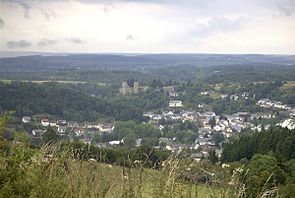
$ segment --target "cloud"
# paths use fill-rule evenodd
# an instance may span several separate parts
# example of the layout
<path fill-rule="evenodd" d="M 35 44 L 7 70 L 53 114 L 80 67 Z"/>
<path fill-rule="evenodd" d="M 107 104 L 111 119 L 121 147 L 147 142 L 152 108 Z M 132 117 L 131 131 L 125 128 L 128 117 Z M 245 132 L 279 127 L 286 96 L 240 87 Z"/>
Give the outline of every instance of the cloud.
<path fill-rule="evenodd" d="M 294 14 L 295 12 L 295 1 L 293 0 L 280 0 L 277 2 L 277 6 L 280 12 L 280 15 L 283 16 L 290 16 Z"/>
<path fill-rule="evenodd" d="M 107 2 L 106 4 L 105 2 L 103 9 L 104 13 L 109 13 L 113 8 L 114 10 L 115 6 L 113 3 L 109 2 Z"/>
<path fill-rule="evenodd" d="M 0 28 L 3 28 L 5 24 L 4 20 L 1 18 L 0 19 Z"/>
<path fill-rule="evenodd" d="M 30 11 L 33 7 L 39 9 L 42 15 L 44 15 L 45 18 L 49 20 L 51 16 L 55 15 L 55 13 L 51 10 L 48 9 L 48 8 L 40 6 L 39 3 L 42 2 L 44 3 L 49 2 L 54 2 L 54 1 L 58 2 L 58 0 L 45 0 L 41 1 L 33 0 L 0 0 L 0 2 L 2 2 L 8 4 L 16 4 L 20 6 L 23 10 L 24 12 L 24 16 L 25 18 L 29 18 L 30 16 Z"/>
<path fill-rule="evenodd" d="M 202 36 L 208 36 L 215 33 L 222 32 L 227 32 L 236 30 L 240 28 L 244 25 L 250 21 L 250 19 L 245 17 L 240 17 L 236 19 L 231 19 L 224 17 L 219 17 L 214 16 L 216 17 L 212 17 L 205 21 L 206 22 L 198 23 L 191 31 L 191 32 L 193 35 Z"/>
<path fill-rule="evenodd" d="M 8 48 L 25 48 L 31 46 L 31 43 L 25 40 L 20 40 L 18 41 L 10 41 L 6 42 L 7 49 Z"/>
<path fill-rule="evenodd" d="M 135 37 L 131 34 L 127 34 L 126 36 L 126 40 L 131 41 L 135 40 L 137 38 Z"/>
<path fill-rule="evenodd" d="M 24 16 L 25 18 L 29 18 L 29 12 L 32 6 L 31 3 L 32 5 L 32 1 L 26 0 L 1 0 L 1 2 L 15 4 L 17 4 L 23 8 L 24 12 Z"/>
<path fill-rule="evenodd" d="M 82 44 L 86 42 L 85 40 L 82 40 L 78 38 L 70 37 L 71 38 L 66 38 L 65 40 L 72 43 L 78 44 Z"/>
<path fill-rule="evenodd" d="M 38 47 L 44 47 L 51 46 L 57 44 L 58 41 L 56 40 L 42 39 L 43 40 L 39 40 L 37 44 Z"/>

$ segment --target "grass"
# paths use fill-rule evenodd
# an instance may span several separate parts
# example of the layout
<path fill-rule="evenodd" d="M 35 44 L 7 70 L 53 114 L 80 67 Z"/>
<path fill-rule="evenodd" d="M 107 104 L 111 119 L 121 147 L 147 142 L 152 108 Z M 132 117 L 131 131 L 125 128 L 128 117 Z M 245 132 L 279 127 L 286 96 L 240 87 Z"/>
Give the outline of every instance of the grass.
<path fill-rule="evenodd" d="M 4 157 L 0 155 L 0 178 L 4 178 L 0 183 L 0 197 L 70 197 L 74 198 L 83 197 L 144 197 L 151 197 L 160 198 L 165 197 L 217 197 L 213 195 L 218 194 L 218 189 L 213 189 L 206 186 L 196 185 L 190 182 L 181 182 L 178 178 L 181 166 L 181 161 L 174 159 L 169 160 L 165 166 L 159 170 L 144 168 L 143 163 L 133 167 L 123 167 L 101 163 L 94 160 L 89 161 L 81 160 L 76 160 L 79 155 L 79 151 L 70 149 L 67 150 L 61 149 L 59 145 L 49 146 L 45 146 L 40 150 L 29 150 L 18 144 L 13 146 L 10 152 L 15 154 L 9 157 Z"/>
<path fill-rule="evenodd" d="M 93 197 L 98 195 L 108 197 L 141 197 L 145 198 L 152 197 L 200 197 L 204 198 L 209 197 L 218 197 L 220 190 L 216 188 L 215 189 L 202 185 L 198 185 L 180 182 L 176 181 L 175 175 L 171 175 L 168 177 L 164 171 L 138 167 L 129 169 L 122 167 L 109 165 L 101 163 L 90 162 L 74 163 L 72 168 L 76 174 L 67 174 L 66 180 L 72 181 L 83 180 L 79 184 L 83 183 L 88 185 L 83 188 L 88 189 L 90 187 L 94 191 Z M 80 190 L 76 193 L 85 195 L 86 192 L 81 192 Z M 73 189 L 78 189 L 79 187 L 74 185 Z"/>
<path fill-rule="evenodd" d="M 295 81 L 286 81 L 288 82 L 284 83 L 280 89 L 284 91 L 287 91 L 294 88 L 295 86 Z"/>
<path fill-rule="evenodd" d="M 181 178 L 186 172 L 186 178 L 193 178 L 202 173 L 203 168 L 200 163 L 193 161 L 189 161 L 172 157 L 163 163 L 160 169 L 144 168 L 145 161 L 131 167 L 123 167 L 97 162 L 93 159 L 86 161 L 81 159 L 85 153 L 77 150 L 61 148 L 60 144 L 50 145 L 46 145 L 41 149 L 32 150 L 25 147 L 20 144 L 14 144 L 9 151 L 10 155 L 6 156 L 0 153 L 0 197 L 27 197 L 34 198 L 41 197 L 47 198 L 55 197 L 86 198 L 106 197 L 104 198 L 114 197 L 129 198 L 133 197 L 146 198 L 150 197 L 157 198 L 189 198 L 193 197 L 200 198 L 228 198 L 237 197 L 242 198 L 247 197 L 244 193 L 245 191 L 244 184 L 239 181 L 239 170 L 228 178 L 220 177 L 223 179 L 217 182 L 218 178 L 210 185 L 197 185 L 193 180 Z M 262 196 L 276 193 L 276 189 L 271 192 L 265 189 Z M 213 174 L 206 170 L 204 171 L 214 177 L 219 173 Z M 210 171 L 214 171 L 215 166 L 211 165 Z M 215 182 L 222 185 L 211 185 Z"/>

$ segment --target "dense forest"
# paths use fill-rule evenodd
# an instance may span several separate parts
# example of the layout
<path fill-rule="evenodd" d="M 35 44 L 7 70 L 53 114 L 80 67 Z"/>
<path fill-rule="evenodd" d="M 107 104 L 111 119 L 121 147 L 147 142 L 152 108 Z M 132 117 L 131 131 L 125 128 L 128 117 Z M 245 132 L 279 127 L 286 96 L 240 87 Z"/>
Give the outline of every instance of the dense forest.
<path fill-rule="evenodd" d="M 278 159 L 281 161 L 285 161 L 295 159 L 295 131 L 286 129 L 278 128 L 270 128 L 272 129 L 261 132 L 257 132 L 242 134 L 236 139 L 229 143 L 224 145 L 224 151 L 222 157 L 222 161 L 227 162 L 239 161 L 244 158 L 249 160 L 257 153 L 261 154 L 265 154 L 272 153 Z"/>
<path fill-rule="evenodd" d="M 53 83 L 46 83 L 42 84 L 30 83 L 13 82 L 11 83 L 0 83 L 0 95 L 1 99 L 0 104 L 2 111 L 16 110 L 16 116 L 19 117 L 26 115 L 43 114 L 50 114 L 55 116 L 58 118 L 62 118 L 70 120 L 85 121 L 85 120 L 94 121 L 102 117 L 120 120 L 135 120 L 139 121 L 143 119 L 142 114 L 145 109 L 157 109 L 166 106 L 168 102 L 164 94 L 153 91 L 148 91 L 141 95 L 133 97 L 127 96 L 112 95 L 103 97 L 94 97 L 87 94 L 68 87 Z"/>

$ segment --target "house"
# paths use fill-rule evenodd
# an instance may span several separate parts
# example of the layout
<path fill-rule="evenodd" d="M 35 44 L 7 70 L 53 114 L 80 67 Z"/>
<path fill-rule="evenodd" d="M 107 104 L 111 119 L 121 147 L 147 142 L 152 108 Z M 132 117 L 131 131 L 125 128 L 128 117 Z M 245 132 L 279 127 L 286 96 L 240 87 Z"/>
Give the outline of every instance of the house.
<path fill-rule="evenodd" d="M 138 147 L 142 145 L 142 139 L 140 138 L 138 139 L 136 139 L 136 143 L 135 146 Z"/>
<path fill-rule="evenodd" d="M 213 127 L 214 131 L 220 132 L 221 131 L 225 129 L 226 128 L 220 125 L 217 125 Z"/>
<path fill-rule="evenodd" d="M 171 100 L 169 103 L 169 107 L 183 107 L 183 104 L 181 100 Z"/>
<path fill-rule="evenodd" d="M 241 132 L 243 128 L 241 125 L 237 124 L 233 124 L 232 123 L 231 128 L 234 130 L 232 131 Z"/>
<path fill-rule="evenodd" d="M 99 131 L 101 132 L 105 132 L 110 133 L 114 130 L 115 126 L 113 124 L 107 123 L 109 124 L 103 124 L 98 126 Z"/>
<path fill-rule="evenodd" d="M 241 120 L 245 121 L 249 121 L 251 117 L 251 114 L 248 112 L 238 112 L 237 114 L 241 119 Z"/>
<path fill-rule="evenodd" d="M 191 120 L 192 121 L 196 119 L 197 117 L 195 113 L 193 112 L 187 111 L 183 111 L 182 110 L 181 115 L 184 119 L 185 120 Z"/>
<path fill-rule="evenodd" d="M 172 111 L 164 111 L 163 110 L 162 115 L 166 117 L 166 116 L 170 116 L 174 114 Z"/>
<path fill-rule="evenodd" d="M 49 120 L 47 119 L 42 119 L 41 121 L 41 125 L 45 127 L 49 126 Z"/>
<path fill-rule="evenodd" d="M 74 131 L 76 136 L 81 136 L 85 133 L 85 129 L 81 128 L 78 128 L 74 129 Z"/>
<path fill-rule="evenodd" d="M 69 121 L 68 124 L 69 127 L 74 128 L 79 128 L 80 126 L 78 122 L 76 121 Z"/>
<path fill-rule="evenodd" d="M 57 127 L 56 122 L 51 122 L 50 121 L 49 126 L 54 127 L 56 127 L 56 125 Z"/>
<path fill-rule="evenodd" d="M 257 103 L 255 103 L 261 107 L 266 108 L 273 108 L 271 107 L 275 108 L 287 110 L 289 110 L 292 108 L 287 105 L 281 103 L 283 102 L 278 101 L 274 101 L 274 102 L 268 99 L 262 99 L 260 100 Z"/>
<path fill-rule="evenodd" d="M 193 153 L 193 155 L 192 153 L 190 157 L 197 161 L 201 161 L 199 160 L 204 159 L 204 157 L 203 153 Z"/>
<path fill-rule="evenodd" d="M 215 117 L 216 115 L 216 113 L 214 112 L 206 112 L 202 114 L 207 118 L 211 118 L 210 119 Z"/>
<path fill-rule="evenodd" d="M 261 130 L 262 132 L 262 125 L 255 126 L 255 124 L 252 128 L 251 126 L 251 130 L 260 132 Z"/>
<path fill-rule="evenodd" d="M 209 96 L 210 94 L 210 92 L 208 91 L 205 91 L 201 92 L 201 95 L 204 96 Z"/>
<path fill-rule="evenodd" d="M 229 126 L 229 122 L 226 120 L 222 119 L 220 120 L 219 120 L 218 124 L 221 126 Z"/>
<path fill-rule="evenodd" d="M 35 136 L 42 136 L 44 132 L 42 129 L 34 129 L 33 131 L 32 129 L 32 134 Z"/>
<path fill-rule="evenodd" d="M 283 123 L 278 123 L 277 126 L 279 126 L 283 128 L 287 128 L 287 129 L 291 130 L 295 129 L 295 121 L 292 120 L 292 119 L 288 119 L 282 122 Z"/>
<path fill-rule="evenodd" d="M 170 91 L 172 92 L 169 92 L 169 96 L 172 97 L 178 97 L 180 95 L 176 92 L 174 91 Z"/>
<path fill-rule="evenodd" d="M 159 114 L 154 114 L 152 117 L 153 120 L 161 120 L 162 118 L 163 117 Z"/>
<path fill-rule="evenodd" d="M 174 144 L 170 145 L 166 145 L 166 149 L 170 151 L 172 151 L 172 153 L 178 152 L 184 149 L 186 146 L 181 144 Z"/>
<path fill-rule="evenodd" d="M 31 117 L 27 116 L 23 116 L 22 118 L 22 122 L 25 123 L 31 123 Z"/>
<path fill-rule="evenodd" d="M 243 98 L 247 100 L 249 97 L 249 93 L 245 92 L 243 92 L 242 95 Z"/>
<path fill-rule="evenodd" d="M 258 119 L 268 119 L 275 118 L 275 115 L 270 112 L 262 112 L 260 113 L 252 114 L 251 116 L 251 120 Z"/>
<path fill-rule="evenodd" d="M 292 117 L 290 118 L 295 117 L 295 109 L 291 109 L 290 111 L 289 109 L 289 116 Z"/>
<path fill-rule="evenodd" d="M 198 104 L 198 108 L 204 108 L 204 104 Z"/>
<path fill-rule="evenodd" d="M 89 122 L 85 122 L 84 124 L 84 128 L 90 129 L 94 128 L 95 124 L 93 124 Z"/>
<path fill-rule="evenodd" d="M 165 127 L 165 125 L 160 125 L 157 127 L 161 130 L 163 130 Z"/>
<path fill-rule="evenodd" d="M 154 113 L 152 112 L 144 112 L 143 115 L 145 117 L 149 117 L 151 119 L 154 115 Z"/>
<path fill-rule="evenodd" d="M 220 159 L 222 155 L 223 149 L 216 149 L 215 152 L 217 157 Z"/>
<path fill-rule="evenodd" d="M 226 94 L 221 94 L 220 96 L 222 100 L 224 100 L 228 98 L 229 96 Z"/>
<path fill-rule="evenodd" d="M 235 94 L 234 95 L 230 95 L 229 99 L 232 101 L 237 101 L 239 99 L 239 95 Z"/>
<path fill-rule="evenodd" d="M 115 141 L 111 141 L 108 143 L 112 146 L 115 146 L 120 144 L 122 142 L 119 140 L 113 140 Z"/>
<path fill-rule="evenodd" d="M 212 138 L 197 138 L 195 141 L 196 144 L 200 146 L 205 146 L 205 145 L 209 144 L 209 143 L 211 139 Z"/>
<path fill-rule="evenodd" d="M 199 134 L 204 135 L 211 134 L 212 132 L 212 130 L 211 129 L 202 127 L 203 128 L 199 128 Z"/>
<path fill-rule="evenodd" d="M 56 125 L 60 126 L 64 126 L 67 125 L 67 121 L 65 120 L 57 120 Z"/>
<path fill-rule="evenodd" d="M 57 131 L 62 135 L 64 135 L 66 133 L 67 127 L 68 126 L 64 126 L 60 125 L 60 127 L 59 125 Z"/>
<path fill-rule="evenodd" d="M 179 114 L 174 114 L 170 116 L 170 119 L 174 120 L 178 120 L 181 119 L 181 115 Z"/>

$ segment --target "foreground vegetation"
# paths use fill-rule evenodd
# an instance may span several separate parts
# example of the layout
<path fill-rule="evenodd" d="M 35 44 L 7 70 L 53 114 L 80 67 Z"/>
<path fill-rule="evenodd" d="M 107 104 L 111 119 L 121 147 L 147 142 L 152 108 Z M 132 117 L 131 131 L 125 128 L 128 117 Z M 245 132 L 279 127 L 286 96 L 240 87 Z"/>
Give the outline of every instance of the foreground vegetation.
<path fill-rule="evenodd" d="M 0 197 L 124 197 L 292 197 L 294 193 L 294 162 L 290 161 L 287 166 L 289 175 L 287 177 L 287 170 L 281 166 L 274 156 L 257 154 L 252 157 L 250 161 L 244 160 L 234 162 L 222 167 L 209 161 L 197 162 L 187 157 L 185 152 L 173 155 L 160 162 L 158 166 L 147 166 L 152 157 L 151 151 L 143 151 L 141 160 L 135 160 L 129 155 L 112 156 L 117 160 L 121 157 L 122 163 L 118 166 L 112 161 L 103 161 L 107 153 L 100 152 L 94 153 L 90 146 L 76 147 L 59 142 L 50 142 L 39 148 L 30 148 L 24 136 L 16 133 L 14 141 L 3 140 L 2 132 L 6 128 L 8 117 L 0 117 L 0 130 L 1 134 L 0 147 Z"/>

